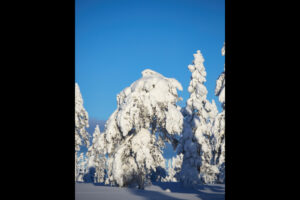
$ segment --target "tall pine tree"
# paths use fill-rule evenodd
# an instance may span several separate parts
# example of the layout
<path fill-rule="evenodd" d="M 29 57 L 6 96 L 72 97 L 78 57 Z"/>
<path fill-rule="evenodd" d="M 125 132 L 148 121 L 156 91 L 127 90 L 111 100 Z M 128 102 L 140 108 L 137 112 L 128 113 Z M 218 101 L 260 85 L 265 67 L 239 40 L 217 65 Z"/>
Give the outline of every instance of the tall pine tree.
<path fill-rule="evenodd" d="M 194 59 L 193 64 L 189 65 L 188 68 L 192 74 L 188 90 L 190 94 L 186 107 L 182 111 L 184 118 L 184 127 L 181 140 L 177 150 L 179 154 L 181 153 L 184 155 L 180 174 L 180 178 L 183 183 L 187 185 L 201 183 L 211 183 L 215 182 L 218 171 L 217 167 L 213 165 L 212 160 L 213 157 L 211 140 L 212 134 L 210 128 L 213 120 L 217 113 L 216 105 L 211 103 L 207 100 L 207 90 L 203 83 L 206 81 L 206 73 L 204 65 L 204 59 L 199 49 L 195 55 L 194 53 Z"/>

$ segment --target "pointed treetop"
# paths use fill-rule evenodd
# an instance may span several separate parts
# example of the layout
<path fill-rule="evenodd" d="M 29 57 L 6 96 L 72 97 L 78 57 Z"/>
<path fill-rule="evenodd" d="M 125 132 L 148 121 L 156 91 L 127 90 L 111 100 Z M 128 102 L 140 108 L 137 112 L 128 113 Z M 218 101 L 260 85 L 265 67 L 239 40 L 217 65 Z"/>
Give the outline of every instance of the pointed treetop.
<path fill-rule="evenodd" d="M 224 55 L 225 57 L 225 42 L 224 44 L 221 51 L 223 57 Z"/>
<path fill-rule="evenodd" d="M 95 128 L 95 131 L 93 132 L 96 132 L 99 133 L 97 132 L 101 133 L 100 130 L 98 123 Z"/>
<path fill-rule="evenodd" d="M 198 49 L 196 54 L 194 54 L 194 64 L 197 65 L 195 64 L 200 64 L 204 62 L 205 61 L 203 56 L 202 55 L 201 51 L 199 50 Z"/>

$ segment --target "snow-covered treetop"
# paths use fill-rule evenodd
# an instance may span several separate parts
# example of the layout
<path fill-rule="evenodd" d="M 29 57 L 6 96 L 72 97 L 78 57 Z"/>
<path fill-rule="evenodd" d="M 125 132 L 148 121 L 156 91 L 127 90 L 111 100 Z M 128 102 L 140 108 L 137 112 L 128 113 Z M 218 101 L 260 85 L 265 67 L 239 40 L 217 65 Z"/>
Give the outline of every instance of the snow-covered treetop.
<path fill-rule="evenodd" d="M 82 145 L 82 140 L 87 147 L 89 146 L 89 135 L 85 128 L 89 127 L 88 120 L 88 114 L 84 107 L 83 106 L 83 100 L 79 87 L 77 83 L 75 83 L 75 141 L 76 145 L 75 148 L 78 152 L 79 150 L 79 146 Z"/>
<path fill-rule="evenodd" d="M 138 125 L 138 130 L 144 124 L 139 123 L 135 123 L 137 119 L 136 117 L 142 116 L 148 120 L 147 122 L 151 121 L 150 117 L 156 114 L 157 119 L 159 122 L 163 122 L 165 116 L 161 115 L 162 113 L 162 107 L 167 114 L 166 118 L 170 118 L 165 125 L 167 130 L 169 134 L 176 133 L 180 133 L 181 129 L 179 125 L 172 123 L 177 120 L 171 120 L 171 119 L 180 117 L 181 115 L 178 109 L 173 105 L 179 100 L 177 90 L 182 90 L 182 86 L 176 79 L 170 78 L 166 78 L 157 72 L 147 69 L 142 72 L 142 78 L 133 83 L 130 87 L 125 88 L 118 96 L 118 105 L 120 110 L 125 112 L 120 112 L 117 117 L 124 136 L 132 129 L 133 125 Z M 135 112 L 130 112 L 129 116 L 134 121 L 128 126 L 123 126 L 123 123 L 127 122 L 128 109 Z M 135 111 L 138 111 L 140 115 L 138 116 Z M 145 127 L 149 129 L 150 123 L 149 125 Z"/>
<path fill-rule="evenodd" d="M 187 100 L 187 104 L 186 111 L 190 114 L 196 109 L 203 117 L 207 118 L 212 109 L 213 109 L 211 104 L 207 99 L 206 100 L 208 91 L 204 85 L 204 82 L 206 82 L 206 73 L 205 68 L 203 63 L 205 61 L 199 49 L 195 55 L 194 53 L 194 59 L 193 64 L 189 65 L 188 68 L 192 74 L 190 84 L 188 88 L 190 95 L 189 99 Z"/>
<path fill-rule="evenodd" d="M 100 129 L 98 123 L 95 128 L 95 130 L 93 134 L 93 139 L 92 143 L 95 144 L 99 145 L 98 144 L 98 140 L 100 136 L 101 132 L 100 134 Z"/>
<path fill-rule="evenodd" d="M 97 154 L 96 153 L 96 151 L 98 147 L 99 143 L 100 134 L 101 134 L 100 132 L 99 125 L 97 124 L 94 131 L 93 136 L 92 144 L 88 149 L 87 155 L 89 156 Z"/>
<path fill-rule="evenodd" d="M 181 84 L 175 79 L 171 78 L 167 78 L 160 74 L 150 69 L 147 69 L 142 72 L 142 78 L 136 81 L 122 91 L 117 96 L 117 100 L 118 108 L 111 116 L 107 122 L 106 128 L 107 139 L 109 144 L 116 143 L 116 141 L 112 142 L 112 140 L 120 140 L 127 135 L 134 132 L 137 133 L 143 128 L 147 129 L 151 128 L 153 133 L 160 129 L 159 131 L 164 131 L 171 135 L 176 133 L 178 134 L 182 131 L 183 117 L 180 111 L 180 107 L 175 104 L 181 98 L 178 98 L 177 89 L 182 90 Z M 108 149 L 112 149 L 110 148 L 108 145 Z"/>
<path fill-rule="evenodd" d="M 87 114 L 84 108 L 83 107 L 83 100 L 80 90 L 78 83 L 75 83 L 75 112 L 78 113 L 83 112 L 82 109 L 83 111 L 84 109 L 84 114 L 85 112 L 87 117 Z"/>
<path fill-rule="evenodd" d="M 151 102 L 146 103 L 164 103 L 168 102 L 175 103 L 178 101 L 177 89 L 182 90 L 181 84 L 175 79 L 171 78 L 167 78 L 160 74 L 150 69 L 147 69 L 142 72 L 142 78 L 134 82 L 131 86 L 126 88 L 119 94 L 117 98 L 119 107 L 120 106 L 125 103 L 124 100 L 126 97 L 131 99 L 140 96 L 144 99 L 143 100 L 150 99 L 149 97 L 151 96 Z"/>

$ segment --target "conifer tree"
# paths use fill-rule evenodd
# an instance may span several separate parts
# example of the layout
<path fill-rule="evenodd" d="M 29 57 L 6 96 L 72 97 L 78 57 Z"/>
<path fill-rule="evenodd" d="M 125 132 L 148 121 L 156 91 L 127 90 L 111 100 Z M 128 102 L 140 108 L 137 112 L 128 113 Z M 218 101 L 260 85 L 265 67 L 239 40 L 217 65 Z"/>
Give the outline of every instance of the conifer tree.
<path fill-rule="evenodd" d="M 80 146 L 83 145 L 89 147 L 89 135 L 87 131 L 85 129 L 89 127 L 88 120 L 88 114 L 84 107 L 83 106 L 83 101 L 81 93 L 79 87 L 77 83 L 75 83 L 75 150 L 78 151 L 80 150 Z"/>
<path fill-rule="evenodd" d="M 180 144 L 177 150 L 179 154 L 182 153 L 183 157 L 182 166 L 180 174 L 180 179 L 184 184 L 211 183 L 215 182 L 218 171 L 218 167 L 214 166 L 212 160 L 213 156 L 211 140 L 212 135 L 211 128 L 213 120 L 217 114 L 217 111 L 215 103 L 210 103 L 207 99 L 207 94 L 208 92 L 204 84 L 206 80 L 206 73 L 204 65 L 204 59 L 199 49 L 195 55 L 194 53 L 194 59 L 193 64 L 189 65 L 188 68 L 192 74 L 188 90 L 190 94 L 186 107 L 182 111 L 184 118 L 184 126 Z"/>
<path fill-rule="evenodd" d="M 117 96 L 118 108 L 110 117 L 106 124 L 105 135 L 105 141 L 109 158 L 108 163 L 108 172 L 109 182 L 123 187 L 132 184 L 138 184 L 139 188 L 143 189 L 146 181 L 150 181 L 150 174 L 158 169 L 165 168 L 164 159 L 162 155 L 162 149 L 164 146 L 164 142 L 169 142 L 175 145 L 177 141 L 175 135 L 182 131 L 183 117 L 180 111 L 180 107 L 175 104 L 179 99 L 177 93 L 177 89 L 182 90 L 181 84 L 176 80 L 171 78 L 167 78 L 154 71 L 147 69 L 142 72 L 142 78 L 134 82 L 131 86 L 126 88 Z"/>
<path fill-rule="evenodd" d="M 99 183 L 104 182 L 105 173 L 106 169 L 106 165 L 105 148 L 103 144 L 104 142 L 104 135 L 100 133 L 99 125 L 96 125 L 93 135 L 92 145 L 89 148 L 87 154 L 87 168 L 86 181 L 84 182 L 94 182 Z"/>
<path fill-rule="evenodd" d="M 76 169 L 77 165 L 77 154 L 80 150 L 80 146 L 84 145 L 88 147 L 89 145 L 89 133 L 85 129 L 89 127 L 88 120 L 88 114 L 84 107 L 83 106 L 83 99 L 80 91 L 79 86 L 76 82 L 75 84 L 75 172 L 78 172 L 79 170 L 80 169 Z"/>

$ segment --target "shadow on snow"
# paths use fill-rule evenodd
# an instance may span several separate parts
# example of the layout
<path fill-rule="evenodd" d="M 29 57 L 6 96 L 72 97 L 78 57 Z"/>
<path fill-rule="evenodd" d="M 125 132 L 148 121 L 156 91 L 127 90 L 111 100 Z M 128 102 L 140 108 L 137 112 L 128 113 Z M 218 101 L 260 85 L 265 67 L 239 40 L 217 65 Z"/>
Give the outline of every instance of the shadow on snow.
<path fill-rule="evenodd" d="M 178 182 L 154 182 L 151 184 L 159 187 L 163 190 L 169 189 L 172 193 L 183 193 L 196 194 L 199 199 L 204 200 L 218 200 L 225 199 L 225 190 L 224 185 L 213 185 L 215 184 L 207 185 L 202 185 L 184 186 L 182 183 Z"/>
<path fill-rule="evenodd" d="M 134 188 L 136 187 L 131 187 L 123 188 L 135 195 L 142 197 L 146 200 L 160 199 L 167 200 L 182 200 L 182 199 L 167 195 L 162 192 L 168 189 L 173 193 L 182 193 L 195 194 L 199 199 L 204 200 L 224 200 L 225 198 L 224 185 L 213 184 L 209 185 L 201 185 L 185 186 L 179 182 L 153 182 L 152 185 L 155 186 L 160 187 L 163 191 L 159 191 L 147 190 L 147 186 L 146 185 L 145 190 L 141 190 Z M 94 186 L 111 187 L 118 187 L 116 186 L 106 185 L 103 183 L 93 183 Z"/>

